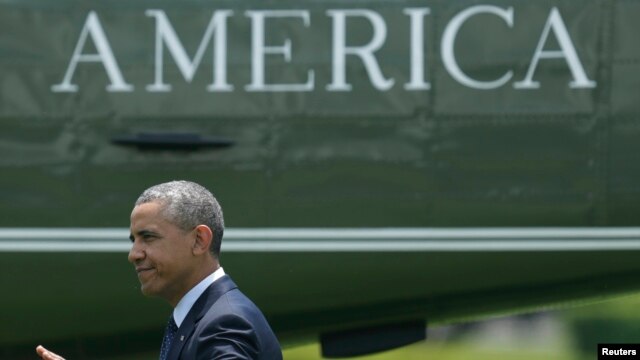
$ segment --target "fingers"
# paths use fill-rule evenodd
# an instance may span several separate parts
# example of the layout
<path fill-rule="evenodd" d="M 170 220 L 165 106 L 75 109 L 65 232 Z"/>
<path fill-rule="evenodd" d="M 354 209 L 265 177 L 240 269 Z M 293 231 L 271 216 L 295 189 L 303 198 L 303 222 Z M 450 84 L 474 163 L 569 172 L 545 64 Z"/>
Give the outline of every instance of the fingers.
<path fill-rule="evenodd" d="M 64 358 L 44 348 L 44 347 L 40 345 L 36 347 L 36 351 L 39 356 L 44 360 L 65 360 Z"/>

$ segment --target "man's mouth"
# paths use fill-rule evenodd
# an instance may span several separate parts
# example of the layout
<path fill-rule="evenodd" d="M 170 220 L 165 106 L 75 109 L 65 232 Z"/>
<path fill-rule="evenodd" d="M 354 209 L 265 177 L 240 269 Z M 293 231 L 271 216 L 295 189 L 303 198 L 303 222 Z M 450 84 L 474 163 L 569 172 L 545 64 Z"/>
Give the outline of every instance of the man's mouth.
<path fill-rule="evenodd" d="M 146 272 L 148 272 L 155 269 L 152 267 L 136 267 L 136 271 L 138 275 L 140 275 Z"/>

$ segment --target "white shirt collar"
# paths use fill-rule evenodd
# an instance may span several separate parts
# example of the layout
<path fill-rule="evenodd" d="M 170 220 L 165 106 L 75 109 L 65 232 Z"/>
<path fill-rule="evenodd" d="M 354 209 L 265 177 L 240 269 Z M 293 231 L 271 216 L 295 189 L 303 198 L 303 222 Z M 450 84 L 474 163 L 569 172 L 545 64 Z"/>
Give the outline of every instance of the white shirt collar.
<path fill-rule="evenodd" d="M 208 276 L 195 286 L 186 294 L 182 298 L 174 309 L 173 314 L 174 320 L 179 328 L 193 305 L 206 289 L 214 282 L 226 274 L 221 266 L 217 270 Z"/>

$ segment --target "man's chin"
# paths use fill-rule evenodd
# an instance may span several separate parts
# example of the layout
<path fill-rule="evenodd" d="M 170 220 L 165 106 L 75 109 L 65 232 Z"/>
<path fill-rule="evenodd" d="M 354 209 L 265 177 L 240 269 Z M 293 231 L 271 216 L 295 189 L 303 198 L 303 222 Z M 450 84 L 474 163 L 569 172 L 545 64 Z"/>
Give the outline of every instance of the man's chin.
<path fill-rule="evenodd" d="M 150 297 L 157 297 L 158 295 L 157 290 L 148 284 L 141 284 L 141 286 L 140 288 L 143 295 Z"/>

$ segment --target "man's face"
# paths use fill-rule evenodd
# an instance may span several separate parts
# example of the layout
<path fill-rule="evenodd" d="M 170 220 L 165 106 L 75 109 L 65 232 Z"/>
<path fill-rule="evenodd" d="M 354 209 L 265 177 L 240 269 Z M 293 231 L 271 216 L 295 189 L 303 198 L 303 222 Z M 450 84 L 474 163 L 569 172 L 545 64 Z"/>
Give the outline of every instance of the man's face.
<path fill-rule="evenodd" d="M 128 260 L 135 266 L 141 286 L 141 290 L 145 295 L 161 297 L 175 305 L 189 289 L 191 285 L 189 280 L 193 273 L 194 261 L 192 252 L 194 233 L 184 231 L 166 219 L 162 212 L 164 206 L 158 202 L 151 202 L 138 205 L 132 211 L 130 228 L 132 243 L 132 247 L 129 253 Z"/>

